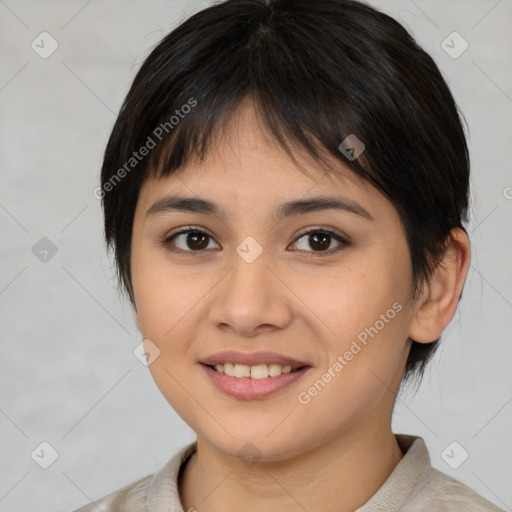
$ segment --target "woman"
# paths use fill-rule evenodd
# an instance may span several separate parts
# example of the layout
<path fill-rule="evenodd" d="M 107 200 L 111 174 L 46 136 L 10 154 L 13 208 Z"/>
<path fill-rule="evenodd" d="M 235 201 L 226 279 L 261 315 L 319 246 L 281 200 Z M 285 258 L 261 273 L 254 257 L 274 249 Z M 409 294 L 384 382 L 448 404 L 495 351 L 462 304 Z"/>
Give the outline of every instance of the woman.
<path fill-rule="evenodd" d="M 312 511 L 405 511 L 500 510 L 462 483 L 433 468 L 423 439 L 391 432 L 391 416 L 399 387 L 421 377 L 457 307 L 470 263 L 470 245 L 466 230 L 469 187 L 469 155 L 456 104 L 436 65 L 398 22 L 369 6 L 352 0 L 227 0 L 195 14 L 166 36 L 143 63 L 125 100 L 107 146 L 98 193 L 103 199 L 106 239 L 114 251 L 120 280 L 131 301 L 144 342 L 144 356 L 161 393 L 197 434 L 197 441 L 181 449 L 163 469 L 78 510 L 138 511 L 303 510 Z"/>

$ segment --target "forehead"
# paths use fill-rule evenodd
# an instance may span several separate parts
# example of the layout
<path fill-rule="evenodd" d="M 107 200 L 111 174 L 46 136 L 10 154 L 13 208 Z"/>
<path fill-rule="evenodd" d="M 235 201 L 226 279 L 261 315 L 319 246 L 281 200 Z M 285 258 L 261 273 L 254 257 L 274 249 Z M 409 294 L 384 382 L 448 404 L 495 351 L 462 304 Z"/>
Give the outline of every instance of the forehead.
<path fill-rule="evenodd" d="M 285 197 L 296 197 L 341 192 L 359 195 L 379 193 L 370 183 L 360 177 L 339 159 L 335 159 L 324 150 L 322 161 L 315 159 L 305 148 L 288 141 L 292 156 L 282 147 L 258 117 L 250 100 L 244 100 L 227 123 L 216 131 L 204 160 L 193 157 L 181 168 L 164 177 L 150 177 L 145 180 L 140 192 L 139 199 L 149 195 L 153 197 L 166 189 L 203 195 L 215 195 L 219 200 L 223 198 L 227 201 L 241 197 L 270 202 Z"/>

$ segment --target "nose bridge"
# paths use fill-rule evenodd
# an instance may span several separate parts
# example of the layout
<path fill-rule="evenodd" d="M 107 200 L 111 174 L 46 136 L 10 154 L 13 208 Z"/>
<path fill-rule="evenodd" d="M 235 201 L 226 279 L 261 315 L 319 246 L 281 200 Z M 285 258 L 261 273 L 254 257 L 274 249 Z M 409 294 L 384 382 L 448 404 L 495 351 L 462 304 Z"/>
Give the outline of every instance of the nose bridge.
<path fill-rule="evenodd" d="M 272 276 L 269 267 L 269 251 L 265 251 L 261 245 L 252 237 L 246 237 L 236 248 L 233 258 L 233 263 L 232 270 L 228 276 L 226 287 L 226 292 L 233 295 L 233 298 L 237 301 L 251 300 L 253 307 L 256 307 L 258 301 L 268 300 L 267 294 L 271 295 L 273 287 L 270 281 Z"/>
<path fill-rule="evenodd" d="M 282 327 L 291 317 L 282 285 L 270 269 L 271 264 L 269 260 L 270 252 L 265 251 L 255 240 L 249 237 L 240 243 L 233 255 L 231 271 L 226 276 L 212 306 L 211 315 L 211 321 L 217 324 L 228 324 L 237 331 L 248 334 L 262 324 Z"/>

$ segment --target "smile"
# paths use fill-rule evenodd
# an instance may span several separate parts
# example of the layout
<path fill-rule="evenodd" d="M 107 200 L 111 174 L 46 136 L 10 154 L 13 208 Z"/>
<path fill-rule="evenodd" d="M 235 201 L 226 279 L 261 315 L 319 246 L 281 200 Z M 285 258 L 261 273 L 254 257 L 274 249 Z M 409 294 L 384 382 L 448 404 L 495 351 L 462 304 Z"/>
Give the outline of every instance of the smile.
<path fill-rule="evenodd" d="M 251 400 L 267 398 L 297 382 L 312 367 L 306 366 L 293 369 L 289 366 L 283 366 L 276 364 L 261 364 L 252 366 L 229 363 L 214 365 L 200 364 L 215 387 L 225 394 L 243 400 Z"/>
<path fill-rule="evenodd" d="M 224 364 L 217 364 L 211 367 L 217 371 L 230 377 L 260 379 L 277 377 L 283 374 L 291 373 L 298 370 L 300 368 L 293 368 L 290 366 L 283 366 L 279 364 L 260 364 L 252 366 L 242 364 L 230 363 L 226 363 Z"/>

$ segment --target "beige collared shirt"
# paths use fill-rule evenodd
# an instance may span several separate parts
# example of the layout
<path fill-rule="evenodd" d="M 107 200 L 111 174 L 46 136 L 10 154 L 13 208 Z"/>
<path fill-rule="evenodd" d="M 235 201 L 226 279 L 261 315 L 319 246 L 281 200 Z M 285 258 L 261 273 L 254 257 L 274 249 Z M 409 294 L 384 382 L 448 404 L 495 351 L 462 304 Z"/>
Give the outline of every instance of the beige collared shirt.
<path fill-rule="evenodd" d="M 404 456 L 388 478 L 371 499 L 353 512 L 504 512 L 488 501 L 464 484 L 432 467 L 428 451 L 422 438 L 404 434 L 394 434 Z M 180 468 L 184 466 L 190 457 L 196 450 L 196 441 L 179 450 L 156 474 L 147 476 L 95 502 L 75 510 L 75 512 L 184 512 L 179 498 L 178 487 L 178 476 Z"/>

